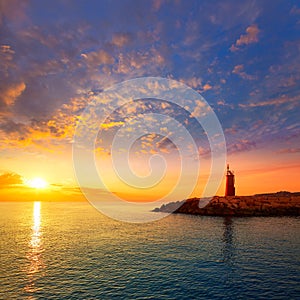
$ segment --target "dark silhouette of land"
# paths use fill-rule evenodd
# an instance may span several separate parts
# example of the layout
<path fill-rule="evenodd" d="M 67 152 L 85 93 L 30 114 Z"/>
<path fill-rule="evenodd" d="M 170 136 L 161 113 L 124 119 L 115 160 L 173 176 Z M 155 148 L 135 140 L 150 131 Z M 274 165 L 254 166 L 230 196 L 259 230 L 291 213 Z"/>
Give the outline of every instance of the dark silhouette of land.
<path fill-rule="evenodd" d="M 250 196 L 214 196 L 208 203 L 208 199 L 193 198 L 178 202 L 173 202 L 163 205 L 159 208 L 156 208 L 152 211 L 156 212 L 177 213 L 197 215 L 216 216 L 237 216 L 241 217 L 246 216 L 300 216 L 300 192 L 293 193 L 284 191 L 274 193 L 258 194 Z M 202 205 L 201 203 L 205 203 L 207 205 Z"/>

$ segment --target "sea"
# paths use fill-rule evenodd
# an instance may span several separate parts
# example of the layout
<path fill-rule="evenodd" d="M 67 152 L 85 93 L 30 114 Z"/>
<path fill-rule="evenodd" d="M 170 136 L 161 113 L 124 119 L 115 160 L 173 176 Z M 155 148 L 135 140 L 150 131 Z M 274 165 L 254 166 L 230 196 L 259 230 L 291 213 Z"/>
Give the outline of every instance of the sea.
<path fill-rule="evenodd" d="M 300 217 L 267 217 L 233 218 L 198 216 L 171 214 L 155 222 L 136 224 L 117 221 L 102 214 L 87 202 L 0 202 L 0 299 L 237 299 L 300 299 Z"/>

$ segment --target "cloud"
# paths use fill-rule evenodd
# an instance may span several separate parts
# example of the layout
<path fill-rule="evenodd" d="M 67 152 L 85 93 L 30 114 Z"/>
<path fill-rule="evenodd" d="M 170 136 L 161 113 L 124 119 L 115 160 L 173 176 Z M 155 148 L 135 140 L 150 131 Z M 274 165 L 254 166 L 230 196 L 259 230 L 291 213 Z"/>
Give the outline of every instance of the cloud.
<path fill-rule="evenodd" d="M 1 0 L 0 3 L 0 27 L 3 22 L 4 22 L 5 18 L 9 19 L 11 21 L 15 21 L 20 22 L 26 19 L 26 15 L 25 11 L 28 4 L 28 0 L 22 1 L 14 0 L 4 1 L 6 0 Z"/>
<path fill-rule="evenodd" d="M 82 53 L 81 56 L 82 57 L 84 58 L 89 66 L 98 67 L 96 66 L 108 64 L 112 64 L 114 63 L 114 59 L 109 53 L 102 49 L 98 50 L 100 51 L 95 51 L 87 53 Z"/>
<path fill-rule="evenodd" d="M 118 122 L 113 122 L 105 123 L 101 124 L 101 128 L 106 129 L 114 127 L 118 127 L 124 125 L 125 123 L 120 121 Z"/>
<path fill-rule="evenodd" d="M 260 31 L 257 25 L 255 24 L 254 24 L 246 28 L 246 34 L 240 36 L 240 38 L 231 46 L 230 50 L 233 52 L 239 50 L 241 46 L 250 44 L 258 42 L 258 35 Z"/>
<path fill-rule="evenodd" d="M 14 57 L 15 52 L 10 45 L 4 44 L 0 46 L 0 63 L 1 67 L 6 69 L 7 72 L 8 67 L 12 65 L 12 61 Z"/>
<path fill-rule="evenodd" d="M 10 85 L 12 86 L 7 86 L 6 89 L 0 88 L 0 92 L 2 92 L 0 97 L 1 101 L 5 103 L 8 106 L 13 105 L 18 97 L 23 93 L 26 88 L 26 86 L 24 82 L 20 82 L 20 83 Z"/>
<path fill-rule="evenodd" d="M 170 153 L 178 148 L 176 146 L 169 137 L 154 133 L 150 133 L 145 135 L 140 138 L 140 143 L 141 149 L 140 151 L 138 147 L 138 152 L 152 154 L 156 154 L 160 152 L 165 153 Z"/>
<path fill-rule="evenodd" d="M 26 88 L 26 83 L 20 78 L 19 74 L 18 69 L 15 63 L 15 51 L 10 45 L 6 44 L 2 44 L 0 47 L 0 76 L 1 80 L 0 89 L 0 106 L 9 106 L 13 105 L 18 97 L 24 92 Z"/>
<path fill-rule="evenodd" d="M 244 45 L 244 44 L 247 45 L 249 44 L 258 42 L 258 34 L 260 31 L 257 26 L 258 25 L 254 25 L 256 24 L 250 26 L 246 29 L 246 33 L 245 35 L 241 35 L 239 39 L 236 42 L 236 44 L 237 46 Z"/>
<path fill-rule="evenodd" d="M 211 1 L 209 9 L 208 8 L 209 19 L 212 24 L 216 24 L 220 25 L 227 30 L 232 31 L 235 27 L 237 23 L 243 26 L 255 22 L 261 13 L 261 6 L 259 1 L 252 0 L 248 1 L 249 0 L 241 1 L 232 1 Z"/>
<path fill-rule="evenodd" d="M 300 96 L 298 95 L 290 97 L 286 95 L 282 95 L 282 96 L 263 101 L 256 102 L 252 102 L 245 104 L 240 103 L 239 106 L 239 107 L 246 108 L 256 107 L 273 106 L 277 106 L 287 104 L 291 104 L 294 106 L 300 105 L 299 104 Z"/>
<path fill-rule="evenodd" d="M 249 80 L 253 80 L 257 78 L 256 77 L 248 74 L 244 71 L 244 65 L 240 64 L 242 65 L 236 65 L 232 71 L 232 73 L 240 76 L 241 78 Z"/>
<path fill-rule="evenodd" d="M 224 129 L 225 134 L 236 135 L 238 133 L 238 129 L 236 125 L 233 125 L 233 126 L 229 128 L 225 128 L 225 131 Z"/>
<path fill-rule="evenodd" d="M 200 146 L 199 148 L 198 146 L 198 152 L 200 157 L 202 157 L 206 158 L 210 156 L 211 154 L 211 149 L 208 147 L 204 147 Z"/>
<path fill-rule="evenodd" d="M 163 137 L 156 143 L 156 147 L 161 150 L 161 151 L 166 153 L 170 153 L 170 150 L 177 149 L 176 145 L 167 137 L 165 137 L 167 136 Z"/>
<path fill-rule="evenodd" d="M 8 188 L 17 186 L 23 184 L 23 180 L 21 176 L 19 174 L 13 173 L 5 173 L 0 175 L 0 188 Z"/>
<path fill-rule="evenodd" d="M 207 91 L 213 88 L 212 87 L 209 83 L 206 83 L 202 88 L 203 92 Z"/>
<path fill-rule="evenodd" d="M 191 87 L 194 89 L 198 89 L 199 91 L 204 92 L 209 90 L 213 88 L 212 87 L 209 83 L 202 84 L 202 79 L 198 77 L 190 77 L 192 78 L 179 79 L 180 82 L 182 82 Z"/>
<path fill-rule="evenodd" d="M 280 83 L 279 81 L 279 86 L 285 88 L 287 88 L 295 86 L 297 83 L 298 78 L 296 76 L 294 77 L 291 76 L 286 78 L 281 78 Z"/>
<path fill-rule="evenodd" d="M 293 6 L 291 10 L 290 9 L 290 14 L 293 15 L 300 15 L 300 8 L 296 7 L 298 6 Z"/>
<path fill-rule="evenodd" d="M 60 147 L 64 147 L 72 142 L 75 128 L 78 117 L 87 103 L 93 99 L 94 95 L 81 95 L 70 99 L 68 103 L 62 105 L 48 116 L 36 118 L 32 115 L 31 119 L 23 118 L 18 122 L 5 115 L 0 119 L 0 138 L 1 142 L 0 147 L 1 149 L 14 148 L 18 148 L 20 149 L 26 147 L 27 150 L 30 151 L 37 147 L 44 150 L 51 151 Z"/>
<path fill-rule="evenodd" d="M 7 134 L 18 132 L 20 134 L 26 134 L 28 133 L 28 129 L 25 125 L 21 123 L 17 123 L 12 120 L 8 118 L 3 118 L 0 122 L 0 130 L 6 133 Z"/>
<path fill-rule="evenodd" d="M 148 72 L 153 75 L 161 68 L 165 66 L 166 62 L 165 56 L 158 50 L 153 47 L 149 49 L 136 51 L 136 50 L 125 53 L 120 53 L 118 57 L 118 61 L 117 65 L 115 65 L 114 69 L 115 73 L 136 76 L 142 76 Z"/>
<path fill-rule="evenodd" d="M 164 2 L 164 0 L 154 0 L 153 3 L 153 9 L 154 11 L 158 11 L 161 7 Z"/>
<path fill-rule="evenodd" d="M 192 77 L 190 78 L 180 79 L 180 81 L 191 87 L 195 89 L 200 87 L 202 84 L 202 79 L 198 77 Z"/>
<path fill-rule="evenodd" d="M 289 154 L 296 153 L 300 153 L 300 148 L 284 148 L 286 149 L 281 149 L 275 153 L 282 154 Z"/>
<path fill-rule="evenodd" d="M 124 46 L 129 44 L 132 40 L 132 35 L 128 33 L 114 33 L 112 37 L 112 44 L 120 48 Z"/>
<path fill-rule="evenodd" d="M 221 99 L 217 101 L 217 105 L 220 107 L 222 108 L 220 109 L 224 109 L 224 107 L 228 107 L 229 108 L 234 109 L 234 105 L 230 103 L 228 103 L 223 99 Z"/>
<path fill-rule="evenodd" d="M 257 168 L 249 170 L 240 170 L 239 173 L 241 175 L 246 175 L 261 174 L 265 173 L 276 172 L 287 169 L 291 169 L 300 168 L 300 164 L 283 164 L 285 165 L 277 166 L 270 166 L 263 168 Z"/>
<path fill-rule="evenodd" d="M 247 139 L 241 139 L 236 142 L 228 145 L 227 146 L 228 153 L 233 154 L 231 153 L 236 153 L 240 152 L 249 151 L 255 148 L 256 147 L 256 143 Z"/>
<path fill-rule="evenodd" d="M 193 117 L 197 118 L 200 117 L 204 117 L 210 110 L 210 108 L 204 101 L 196 100 L 195 99 L 195 103 L 193 111 L 190 116 Z"/>
<path fill-rule="evenodd" d="M 65 8 L 73 8 L 65 1 L 60 5 L 46 4 L 47 8 L 53 5 L 56 23 L 50 15 L 42 18 L 35 13 L 41 8 L 28 1 L 30 14 L 26 20 L 26 7 L 17 1 L 1 1 L 1 15 L 5 14 L 4 23 L 0 25 L 0 84 L 1 148 L 5 149 L 9 145 L 21 148 L 27 144 L 54 147 L 71 143 L 77 118 L 90 100 L 87 91 L 106 88 L 113 82 L 118 82 L 140 76 L 159 76 L 176 79 L 187 78 L 184 82 L 199 91 L 208 91 L 207 98 L 218 109 L 220 121 L 226 123 L 224 127 L 230 127 L 235 121 L 265 119 L 269 122 L 270 109 L 276 110 L 280 104 L 285 113 L 281 117 L 290 119 L 291 114 L 297 114 L 291 110 L 298 105 L 295 96 L 298 92 L 299 80 L 299 42 L 293 38 L 295 34 L 295 16 L 287 15 L 285 20 L 276 6 L 270 8 L 267 23 L 260 23 L 264 15 L 260 16 L 259 24 L 257 18 L 260 12 L 266 13 L 264 4 L 256 0 L 234 1 L 214 1 L 203 5 L 186 1 L 174 3 L 159 1 L 138 4 L 134 12 L 124 10 L 126 3 L 120 6 L 108 5 L 109 14 L 104 14 L 96 20 L 88 17 L 93 5 L 87 7 L 87 11 L 79 11 L 75 15 Z M 236 50 L 258 42 L 262 27 L 266 39 L 260 46 L 262 50 L 258 56 L 256 51 L 240 51 L 237 56 L 223 56 L 230 45 Z M 194 111 L 194 115 L 201 116 L 205 109 L 196 103 L 186 106 L 188 110 Z M 109 120 L 115 122 L 125 121 L 129 114 L 139 110 L 133 106 L 128 106 L 121 119 Z M 276 119 L 273 124 L 267 124 L 264 129 L 267 136 L 267 129 L 282 131 Z M 283 21 L 282 35 L 271 35 L 273 24 L 281 26 Z M 242 102 L 253 90 L 259 90 L 246 102 Z M 246 139 L 257 141 L 255 133 L 250 136 L 245 135 Z M 272 45 L 270 37 L 274 38 L 275 51 L 270 51 Z M 267 107 L 256 114 L 254 107 Z M 23 14 L 23 21 L 21 27 L 17 16 Z M 271 66 L 275 66 L 274 72 L 267 72 Z M 241 131 L 235 136 L 241 137 L 246 131 Z M 223 84 L 217 91 L 217 86 L 221 79 Z M 104 10 L 100 1 L 97 7 Z M 240 77 L 250 81 L 236 80 Z M 290 13 L 298 12 L 295 7 Z M 158 9 L 159 13 L 150 13 Z M 257 76 L 258 81 L 251 82 Z M 191 118 L 187 118 L 187 122 L 191 123 Z M 287 13 L 293 6 L 289 5 Z M 80 5 L 74 4 L 77 9 Z M 288 30 L 292 33 L 285 34 Z"/>

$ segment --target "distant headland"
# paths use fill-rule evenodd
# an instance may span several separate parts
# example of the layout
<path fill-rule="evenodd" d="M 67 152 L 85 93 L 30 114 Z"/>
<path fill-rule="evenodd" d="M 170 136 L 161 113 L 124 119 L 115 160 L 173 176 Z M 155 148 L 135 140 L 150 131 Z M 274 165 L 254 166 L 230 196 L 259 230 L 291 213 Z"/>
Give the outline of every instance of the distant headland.
<path fill-rule="evenodd" d="M 248 196 L 214 196 L 209 202 L 209 198 L 193 198 L 182 201 L 173 202 L 163 205 L 159 208 L 156 208 L 152 211 L 156 212 L 175 213 L 196 215 L 217 216 L 235 216 L 239 217 L 262 216 L 300 216 L 300 192 L 293 193 L 285 191 L 275 193 L 259 194 Z"/>

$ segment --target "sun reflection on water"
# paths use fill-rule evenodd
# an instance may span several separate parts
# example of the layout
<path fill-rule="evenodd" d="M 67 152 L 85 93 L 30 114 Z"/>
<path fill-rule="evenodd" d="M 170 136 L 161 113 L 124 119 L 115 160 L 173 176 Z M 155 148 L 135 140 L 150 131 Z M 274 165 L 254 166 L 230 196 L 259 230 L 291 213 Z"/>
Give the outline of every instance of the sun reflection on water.
<path fill-rule="evenodd" d="M 36 278 L 40 275 L 41 271 L 44 267 L 42 260 L 42 253 L 44 250 L 42 241 L 41 220 L 41 202 L 36 201 L 33 205 L 33 214 L 32 221 L 33 223 L 31 229 L 32 229 L 31 234 L 31 238 L 29 242 L 29 250 L 26 256 L 29 262 L 29 266 L 26 271 L 28 279 L 28 283 L 25 289 L 28 292 L 32 292 L 36 291 L 35 283 L 34 282 Z"/>
<path fill-rule="evenodd" d="M 34 202 L 33 213 L 33 218 L 32 235 L 31 239 L 30 244 L 33 250 L 38 250 L 40 246 L 41 242 L 41 231 L 40 233 L 41 217 L 40 211 L 41 203 L 39 202 Z"/>

